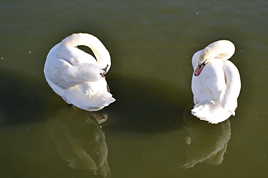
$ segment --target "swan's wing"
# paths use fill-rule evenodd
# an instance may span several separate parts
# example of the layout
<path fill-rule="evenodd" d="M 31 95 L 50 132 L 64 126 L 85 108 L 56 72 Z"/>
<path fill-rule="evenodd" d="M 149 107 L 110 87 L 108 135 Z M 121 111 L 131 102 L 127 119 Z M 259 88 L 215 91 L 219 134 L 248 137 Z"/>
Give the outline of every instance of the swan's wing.
<path fill-rule="evenodd" d="M 219 102 L 223 96 L 225 92 L 226 86 L 224 78 L 224 74 L 222 69 L 218 66 L 210 73 L 214 74 L 207 79 L 205 83 L 207 86 L 210 93 L 211 94 L 214 101 Z"/>
<path fill-rule="evenodd" d="M 197 104 L 203 104 L 213 102 L 219 102 L 221 99 L 225 91 L 226 86 L 225 83 L 224 74 L 221 63 L 219 62 L 213 62 L 215 63 L 210 63 L 206 64 L 206 65 L 200 76 L 192 76 L 192 89 L 194 96 L 194 103 Z"/>
<path fill-rule="evenodd" d="M 75 65 L 72 65 L 69 61 L 62 59 L 55 58 L 46 64 L 45 71 L 45 76 L 51 81 L 58 86 L 64 89 L 68 88 L 81 83 L 86 82 L 93 82 L 98 80 L 102 78 L 101 74 L 105 72 L 104 71 L 98 68 L 99 67 L 95 64 L 83 63 Z"/>
<path fill-rule="evenodd" d="M 96 64 L 96 60 L 90 55 L 77 48 L 71 47 L 67 47 L 59 43 L 52 48 L 49 53 L 46 60 L 45 66 L 45 70 L 44 70 L 46 78 L 58 86 L 64 89 L 68 88 L 81 83 L 86 82 L 93 82 L 102 78 L 100 74 L 104 74 L 104 71 L 100 69 L 98 65 Z"/>
<path fill-rule="evenodd" d="M 234 113 L 235 110 L 237 106 L 237 99 L 239 95 L 241 87 L 241 83 L 240 76 L 239 72 L 235 65 L 230 61 L 229 62 L 228 60 L 224 62 L 224 71 L 226 83 L 226 90 L 225 95 L 223 99 L 223 107 Z"/>
<path fill-rule="evenodd" d="M 96 64 L 96 59 L 94 57 L 80 49 L 76 47 L 72 47 L 61 45 L 59 45 L 59 46 L 55 52 L 56 52 L 55 56 L 58 58 L 60 58 L 64 59 L 69 62 L 73 65 L 75 65 L 81 63 L 92 63 Z"/>
<path fill-rule="evenodd" d="M 206 102 L 211 102 L 212 99 L 215 102 L 220 102 L 225 92 L 226 86 L 224 76 L 224 72 L 222 66 L 222 62 L 220 61 L 214 61 L 216 62 L 206 64 L 206 65 L 203 71 L 202 76 L 200 76 L 200 85 L 202 85 L 203 90 L 202 94 L 207 97 L 205 100 L 204 96 L 202 100 Z"/>

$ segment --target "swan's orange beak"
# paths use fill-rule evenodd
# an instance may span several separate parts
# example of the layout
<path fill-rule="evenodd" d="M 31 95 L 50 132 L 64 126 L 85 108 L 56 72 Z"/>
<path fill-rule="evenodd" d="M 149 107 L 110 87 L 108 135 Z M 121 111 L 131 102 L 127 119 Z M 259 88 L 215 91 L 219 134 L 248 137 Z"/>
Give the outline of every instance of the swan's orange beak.
<path fill-rule="evenodd" d="M 205 66 L 205 63 L 201 63 L 203 64 L 198 65 L 195 70 L 194 72 L 194 76 L 199 76 L 200 75 L 202 71 Z"/>

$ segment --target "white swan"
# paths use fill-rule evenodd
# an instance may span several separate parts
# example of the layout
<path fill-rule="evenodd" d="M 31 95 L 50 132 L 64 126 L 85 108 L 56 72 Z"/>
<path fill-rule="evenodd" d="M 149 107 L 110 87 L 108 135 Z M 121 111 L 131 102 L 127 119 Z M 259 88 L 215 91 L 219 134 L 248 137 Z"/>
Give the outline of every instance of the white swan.
<path fill-rule="evenodd" d="M 73 105 L 81 109 L 89 111 L 96 111 L 101 109 L 115 101 L 111 94 L 108 90 L 108 86 L 105 79 L 104 74 L 106 74 L 110 68 L 111 64 L 110 55 L 108 51 L 98 38 L 92 35 L 84 33 L 80 33 L 76 34 L 73 34 L 65 38 L 64 40 L 57 44 L 50 50 L 46 59 L 44 70 L 45 77 L 50 87 L 68 103 Z M 96 58 L 78 48 L 78 46 L 86 46 L 91 48 Z"/>
<path fill-rule="evenodd" d="M 197 117 L 201 120 L 204 120 L 214 124 L 221 122 L 227 119 L 232 115 L 235 115 L 235 110 L 237 106 L 237 99 L 240 92 L 241 84 L 239 72 L 235 65 L 227 59 L 231 58 L 235 51 L 235 48 L 232 42 L 225 40 L 220 40 L 210 44 L 205 48 L 196 52 L 192 58 L 192 63 L 194 70 L 192 78 L 192 86 L 193 98 L 195 106 L 191 111 L 193 115 Z"/>

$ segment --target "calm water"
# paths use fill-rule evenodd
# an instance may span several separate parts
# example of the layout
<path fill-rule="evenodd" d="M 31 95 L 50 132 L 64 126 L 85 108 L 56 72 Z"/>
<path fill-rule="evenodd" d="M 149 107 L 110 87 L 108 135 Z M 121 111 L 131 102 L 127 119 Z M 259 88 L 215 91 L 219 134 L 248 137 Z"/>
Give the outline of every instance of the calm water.
<path fill-rule="evenodd" d="M 1 35 L 0 54 L 0 77 L 1 81 L 0 92 L 1 99 L 0 106 L 0 177 L 11 178 L 95 178 L 99 177 L 128 178 L 145 178 L 204 177 L 208 178 L 267 177 L 268 154 L 267 127 L 268 122 L 267 99 L 268 86 L 267 81 L 268 67 L 267 52 L 268 42 L 267 31 L 268 1 L 262 0 L 225 1 L 213 0 L 196 1 L 192 0 L 162 0 L 148 1 L 98 0 L 78 1 L 48 0 L 39 2 L 31 0 L 24 1 L 2 0 L 0 4 Z M 68 106 L 57 96 L 53 93 L 44 80 L 43 67 L 46 55 L 52 45 L 73 32 L 87 32 L 98 36 L 108 48 L 112 57 L 112 69 L 107 78 L 117 102 L 100 112 L 92 113 L 82 111 Z M 219 125 L 210 125 L 193 118 L 189 113 L 192 103 L 192 96 L 190 88 L 192 71 L 191 64 L 191 55 L 197 50 L 218 39 L 229 39 L 235 43 L 237 50 L 232 60 L 240 70 L 242 82 L 242 89 L 236 116 Z M 108 120 L 100 126 L 94 119 Z"/>

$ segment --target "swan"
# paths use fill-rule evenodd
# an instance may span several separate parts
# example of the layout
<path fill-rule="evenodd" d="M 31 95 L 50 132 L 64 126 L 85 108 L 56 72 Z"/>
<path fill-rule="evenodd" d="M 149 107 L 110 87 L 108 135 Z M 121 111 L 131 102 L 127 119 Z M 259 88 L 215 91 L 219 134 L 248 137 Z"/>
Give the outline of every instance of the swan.
<path fill-rule="evenodd" d="M 89 111 L 97 111 L 107 106 L 115 101 L 110 92 L 104 75 L 108 72 L 111 66 L 111 62 L 110 55 L 108 51 L 98 38 L 90 34 L 82 33 L 76 33 L 67 37 L 53 47 L 49 52 L 46 59 L 44 70 L 45 78 L 49 85 L 66 103 L 71 104 L 81 109 Z M 92 50 L 96 58 L 78 48 L 78 46 L 87 46 Z"/>
<path fill-rule="evenodd" d="M 234 64 L 230 61 L 228 59 L 232 57 L 235 51 L 235 47 L 233 43 L 227 40 L 220 40 L 210 44 L 203 49 L 198 51 L 193 55 L 192 60 L 192 65 L 194 70 L 192 78 L 192 87 L 194 106 L 191 112 L 193 115 L 201 120 L 208 121 L 209 123 L 216 124 L 224 121 L 230 117 L 231 115 L 235 116 L 235 111 L 237 107 L 237 100 L 240 92 L 241 86 L 240 75 L 238 70 Z"/>

